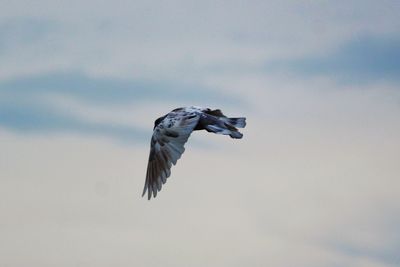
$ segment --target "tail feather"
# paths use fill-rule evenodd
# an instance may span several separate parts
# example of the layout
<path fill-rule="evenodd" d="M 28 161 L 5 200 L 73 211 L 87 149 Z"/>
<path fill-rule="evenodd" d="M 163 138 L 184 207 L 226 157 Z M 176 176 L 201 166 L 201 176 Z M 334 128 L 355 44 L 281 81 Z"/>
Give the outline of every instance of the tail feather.
<path fill-rule="evenodd" d="M 246 125 L 246 118 L 242 117 L 236 118 L 229 118 L 223 115 L 220 110 L 209 110 L 204 113 L 200 119 L 199 125 L 197 130 L 204 129 L 208 131 L 208 132 L 212 132 L 218 134 L 228 135 L 232 138 L 239 139 L 243 137 L 243 134 L 239 132 L 236 127 L 240 128 L 244 128 Z"/>
<path fill-rule="evenodd" d="M 229 118 L 223 114 L 221 110 L 219 109 L 212 110 L 210 109 L 206 109 L 204 112 L 209 115 L 216 117 L 221 120 L 230 124 L 235 127 L 242 128 L 244 128 L 246 125 L 246 118 L 244 117 L 233 118 Z"/>
<path fill-rule="evenodd" d="M 218 134 L 228 135 L 232 138 L 237 139 L 241 139 L 243 136 L 243 134 L 239 132 L 236 128 L 232 126 L 228 126 L 227 124 L 215 125 L 210 125 L 212 124 L 208 125 L 204 128 L 208 131 L 211 132 Z"/>
<path fill-rule="evenodd" d="M 238 117 L 240 118 L 220 118 L 223 120 L 227 123 L 228 123 L 233 126 L 239 128 L 244 128 L 246 125 L 246 118 L 242 117 Z"/>
<path fill-rule="evenodd" d="M 237 139 L 241 139 L 243 136 L 243 134 L 238 131 L 231 131 L 230 136 L 232 138 Z"/>

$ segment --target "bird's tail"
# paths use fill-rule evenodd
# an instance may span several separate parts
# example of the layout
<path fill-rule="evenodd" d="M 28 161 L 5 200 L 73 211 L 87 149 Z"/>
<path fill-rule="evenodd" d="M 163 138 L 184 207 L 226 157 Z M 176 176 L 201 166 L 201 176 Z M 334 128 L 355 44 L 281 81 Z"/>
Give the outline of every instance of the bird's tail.
<path fill-rule="evenodd" d="M 242 117 L 238 117 L 240 118 L 220 118 L 220 119 L 229 124 L 235 127 L 240 128 L 244 128 L 246 125 L 246 118 Z"/>
<path fill-rule="evenodd" d="M 237 128 L 235 127 L 244 128 L 246 124 L 246 118 L 241 117 L 241 118 L 216 117 L 211 115 L 207 115 L 206 122 L 208 123 L 204 123 L 204 127 L 208 132 L 212 132 L 218 134 L 229 135 L 231 138 L 238 139 L 242 138 L 243 134 L 239 132 Z"/>

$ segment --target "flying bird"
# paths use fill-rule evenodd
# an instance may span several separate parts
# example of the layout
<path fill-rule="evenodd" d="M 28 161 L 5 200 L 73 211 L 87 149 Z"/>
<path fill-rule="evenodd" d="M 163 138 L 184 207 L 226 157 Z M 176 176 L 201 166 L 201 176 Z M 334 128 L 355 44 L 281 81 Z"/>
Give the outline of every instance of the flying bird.
<path fill-rule="evenodd" d="M 242 117 L 236 118 L 228 118 L 218 109 L 212 110 L 208 108 L 192 107 L 184 107 L 175 109 L 155 121 L 151 141 L 151 145 L 144 188 L 142 198 L 148 191 L 148 199 L 157 196 L 157 192 L 161 190 L 162 186 L 170 175 L 172 164 L 175 165 L 185 150 L 184 145 L 193 131 L 202 130 L 218 134 L 229 135 L 231 138 L 238 139 L 242 138 L 243 134 L 239 132 L 237 128 L 244 128 L 246 125 L 246 118 Z"/>

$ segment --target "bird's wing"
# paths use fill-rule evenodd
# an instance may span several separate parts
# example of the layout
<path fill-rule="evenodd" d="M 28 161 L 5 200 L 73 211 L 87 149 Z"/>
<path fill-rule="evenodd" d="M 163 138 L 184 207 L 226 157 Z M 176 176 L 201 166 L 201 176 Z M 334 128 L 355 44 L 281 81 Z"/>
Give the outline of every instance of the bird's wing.
<path fill-rule="evenodd" d="M 150 200 L 152 195 L 156 198 L 157 193 L 170 175 L 170 171 L 172 164 L 175 165 L 177 161 L 181 156 L 185 150 L 184 145 L 198 122 L 200 117 L 200 113 L 194 112 L 177 112 L 175 113 L 170 113 L 154 130 L 151 140 L 151 146 L 144 188 L 142 196 L 148 191 L 148 199 Z"/>

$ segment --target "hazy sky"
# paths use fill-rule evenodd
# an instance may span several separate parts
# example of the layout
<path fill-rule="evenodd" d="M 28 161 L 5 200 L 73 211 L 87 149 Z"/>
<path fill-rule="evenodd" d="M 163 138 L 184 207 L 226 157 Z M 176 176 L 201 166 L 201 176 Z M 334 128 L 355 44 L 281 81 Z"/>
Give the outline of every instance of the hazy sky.
<path fill-rule="evenodd" d="M 0 8 L 0 266 L 179 266 L 370 267 L 391 267 L 400 266 L 400 1 L 34 1 L 3 1 Z M 248 124 L 242 140 L 196 131 L 187 144 L 185 153 L 156 199 L 149 201 L 140 197 L 143 188 L 153 124 L 156 118 L 177 107 L 195 105 L 221 109 L 229 116 L 246 116 Z"/>

